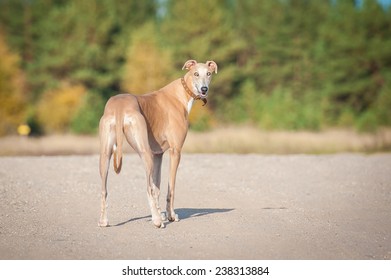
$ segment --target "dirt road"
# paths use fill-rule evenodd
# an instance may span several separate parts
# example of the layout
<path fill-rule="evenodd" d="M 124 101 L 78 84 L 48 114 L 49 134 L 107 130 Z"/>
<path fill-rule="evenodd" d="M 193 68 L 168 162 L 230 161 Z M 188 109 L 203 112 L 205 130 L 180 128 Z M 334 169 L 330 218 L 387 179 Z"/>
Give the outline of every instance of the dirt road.
<path fill-rule="evenodd" d="M 299 155 L 279 156 L 209 154 L 184 154 L 177 177 L 176 208 L 181 221 L 177 223 L 167 223 L 165 229 L 157 229 L 152 226 L 146 195 L 145 175 L 139 159 L 135 154 L 126 154 L 121 175 L 115 175 L 110 170 L 109 185 L 109 218 L 111 227 L 102 229 L 97 226 L 100 203 L 100 182 L 98 172 L 98 156 L 12 157 L 0 157 L 0 259 L 391 259 L 391 154 L 368 155 L 346 154 L 314 156 Z M 167 180 L 167 158 L 165 158 L 163 174 L 161 203 L 164 210 Z"/>

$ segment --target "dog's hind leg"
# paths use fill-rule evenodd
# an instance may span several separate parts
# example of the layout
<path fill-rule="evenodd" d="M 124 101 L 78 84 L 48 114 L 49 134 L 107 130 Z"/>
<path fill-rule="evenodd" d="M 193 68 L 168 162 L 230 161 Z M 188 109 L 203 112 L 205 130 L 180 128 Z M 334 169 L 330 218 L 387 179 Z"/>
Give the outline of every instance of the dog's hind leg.
<path fill-rule="evenodd" d="M 161 169 L 162 163 L 163 153 L 159 154 L 154 154 L 153 161 L 153 179 L 154 183 L 157 188 L 155 198 L 156 201 L 155 202 L 158 207 L 158 211 L 163 221 L 164 221 L 167 219 L 165 214 L 161 212 L 161 210 L 159 206 L 159 197 L 160 193 L 161 177 Z"/>
<path fill-rule="evenodd" d="M 100 146 L 100 174 L 102 182 L 101 201 L 101 210 L 100 219 L 98 225 L 101 227 L 106 227 L 109 225 L 107 215 L 107 193 L 107 182 L 109 166 L 111 156 L 113 152 L 113 148 L 115 141 L 115 128 L 114 119 L 103 116 L 101 119 L 99 128 L 100 140 L 101 141 Z"/>
<path fill-rule="evenodd" d="M 154 164 L 155 162 L 159 164 L 158 158 L 155 159 L 153 154 L 149 145 L 147 126 L 143 115 L 138 112 L 134 112 L 131 118 L 127 118 L 125 122 L 125 135 L 128 142 L 136 151 L 139 155 L 143 162 L 145 167 L 147 183 L 147 192 L 148 200 L 152 216 L 152 221 L 157 228 L 164 227 L 164 223 L 162 222 L 161 211 L 159 205 L 159 197 L 160 191 L 159 187 L 160 179 L 160 171 L 155 170 Z"/>
<path fill-rule="evenodd" d="M 155 226 L 159 228 L 160 227 L 164 227 L 164 224 L 162 220 L 161 211 L 159 205 L 159 198 L 160 190 L 154 182 L 153 177 L 154 168 L 153 163 L 153 154 L 150 152 L 141 152 L 140 156 L 144 163 L 146 171 L 147 183 L 147 193 L 150 207 L 152 216 L 152 220 Z"/>

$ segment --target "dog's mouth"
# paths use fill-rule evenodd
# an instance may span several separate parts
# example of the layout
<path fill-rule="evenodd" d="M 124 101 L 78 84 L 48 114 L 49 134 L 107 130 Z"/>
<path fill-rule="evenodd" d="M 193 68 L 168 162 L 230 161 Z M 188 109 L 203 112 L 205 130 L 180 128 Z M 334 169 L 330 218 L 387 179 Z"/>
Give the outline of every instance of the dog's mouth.
<path fill-rule="evenodd" d="M 202 98 L 206 98 L 208 95 L 208 87 L 206 86 L 202 86 L 199 91 L 201 99 Z"/>

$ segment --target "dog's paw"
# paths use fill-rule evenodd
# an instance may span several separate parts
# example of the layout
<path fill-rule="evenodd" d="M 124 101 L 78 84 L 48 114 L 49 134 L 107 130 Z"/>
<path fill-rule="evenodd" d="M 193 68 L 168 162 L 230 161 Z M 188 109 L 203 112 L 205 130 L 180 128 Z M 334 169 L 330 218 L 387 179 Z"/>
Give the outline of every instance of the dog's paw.
<path fill-rule="evenodd" d="M 169 215 L 168 220 L 172 222 L 176 222 L 180 221 L 178 214 L 174 214 L 176 213 Z"/>
<path fill-rule="evenodd" d="M 99 227 L 109 227 L 109 224 L 107 220 L 103 221 L 99 221 L 98 224 Z"/>
<path fill-rule="evenodd" d="M 164 222 L 161 221 L 160 223 L 155 223 L 154 221 L 154 226 L 157 228 L 161 228 L 161 229 L 165 228 L 165 226 Z"/>
<path fill-rule="evenodd" d="M 164 223 L 160 217 L 159 218 L 153 219 L 152 220 L 153 223 L 156 228 L 163 228 L 165 227 Z"/>

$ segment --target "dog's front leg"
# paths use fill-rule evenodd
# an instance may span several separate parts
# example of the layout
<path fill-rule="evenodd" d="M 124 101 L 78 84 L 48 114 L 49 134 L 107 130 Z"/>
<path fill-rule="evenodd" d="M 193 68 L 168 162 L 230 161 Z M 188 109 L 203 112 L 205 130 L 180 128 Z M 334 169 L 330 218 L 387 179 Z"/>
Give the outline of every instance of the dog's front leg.
<path fill-rule="evenodd" d="M 175 186 L 177 170 L 180 162 L 181 154 L 179 150 L 174 148 L 170 150 L 170 172 L 168 188 L 167 199 L 167 205 L 166 207 L 168 219 L 170 221 L 179 221 L 179 217 L 175 213 L 174 208 L 174 204 Z"/>

